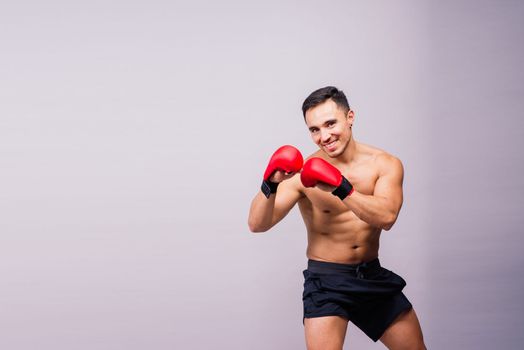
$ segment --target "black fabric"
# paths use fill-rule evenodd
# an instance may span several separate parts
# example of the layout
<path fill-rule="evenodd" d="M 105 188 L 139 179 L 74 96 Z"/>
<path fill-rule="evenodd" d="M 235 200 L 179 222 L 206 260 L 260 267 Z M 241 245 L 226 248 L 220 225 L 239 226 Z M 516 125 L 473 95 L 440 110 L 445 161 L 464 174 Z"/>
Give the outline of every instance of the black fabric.
<path fill-rule="evenodd" d="M 342 181 L 339 187 L 338 187 L 331 193 L 334 195 L 338 197 L 342 200 L 344 200 L 348 195 L 352 193 L 353 187 L 351 183 L 343 176 L 342 177 Z"/>
<path fill-rule="evenodd" d="M 280 183 L 275 183 L 268 180 L 263 180 L 261 187 L 261 190 L 266 197 L 269 198 L 271 193 L 272 194 L 273 194 L 277 192 L 277 188 L 279 184 Z"/>
<path fill-rule="evenodd" d="M 304 313 L 304 318 L 310 318 L 326 316 L 340 316 L 352 322 L 375 342 L 379 339 L 390 324 L 403 312 L 413 307 L 402 291 L 406 284 L 403 278 L 389 270 L 381 267 L 379 259 L 360 264 L 341 264 L 308 260 L 308 269 L 303 272 L 305 278 L 303 295 Z"/>

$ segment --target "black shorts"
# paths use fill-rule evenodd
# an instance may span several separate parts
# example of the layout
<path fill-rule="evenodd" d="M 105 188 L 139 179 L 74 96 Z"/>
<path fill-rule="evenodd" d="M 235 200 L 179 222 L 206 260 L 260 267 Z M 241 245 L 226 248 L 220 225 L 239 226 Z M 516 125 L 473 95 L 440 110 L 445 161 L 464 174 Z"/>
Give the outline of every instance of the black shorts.
<path fill-rule="evenodd" d="M 305 280 L 303 296 L 304 318 L 310 318 L 326 316 L 340 316 L 352 322 L 369 337 L 376 342 L 392 322 L 403 312 L 413 307 L 402 291 L 406 284 L 403 278 L 392 272 L 380 266 L 380 260 L 376 259 L 366 263 L 356 264 L 342 264 L 309 260 L 308 269 L 303 272 Z"/>

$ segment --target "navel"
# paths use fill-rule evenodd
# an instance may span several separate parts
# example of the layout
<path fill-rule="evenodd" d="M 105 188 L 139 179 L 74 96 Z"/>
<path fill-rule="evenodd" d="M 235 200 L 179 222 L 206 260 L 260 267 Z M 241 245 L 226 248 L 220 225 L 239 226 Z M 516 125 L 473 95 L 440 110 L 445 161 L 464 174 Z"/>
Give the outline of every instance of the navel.
<path fill-rule="evenodd" d="M 360 247 L 358 245 L 354 245 L 353 244 L 352 249 L 357 249 Z"/>
<path fill-rule="evenodd" d="M 331 211 L 326 209 L 322 211 L 324 212 L 323 213 L 329 214 L 330 212 L 331 214 Z"/>

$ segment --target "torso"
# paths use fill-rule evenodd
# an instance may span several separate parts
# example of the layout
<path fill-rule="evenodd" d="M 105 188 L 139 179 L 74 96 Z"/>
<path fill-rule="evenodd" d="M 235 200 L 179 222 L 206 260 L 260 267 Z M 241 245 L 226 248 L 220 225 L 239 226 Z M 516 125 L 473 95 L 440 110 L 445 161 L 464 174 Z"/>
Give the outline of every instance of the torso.
<path fill-rule="evenodd" d="M 343 263 L 358 263 L 372 260 L 378 257 L 379 241 L 381 229 L 372 226 L 361 220 L 336 197 L 329 193 L 316 188 L 306 188 L 302 186 L 303 197 L 298 202 L 300 211 L 306 226 L 308 238 L 307 258 L 316 260 Z M 378 176 L 378 170 L 375 161 L 376 157 L 384 152 L 370 146 L 358 144 L 357 149 L 358 151 L 351 164 L 335 165 L 359 193 L 372 195 Z M 330 159 L 318 151 L 311 157 L 321 157 L 330 162 Z"/>

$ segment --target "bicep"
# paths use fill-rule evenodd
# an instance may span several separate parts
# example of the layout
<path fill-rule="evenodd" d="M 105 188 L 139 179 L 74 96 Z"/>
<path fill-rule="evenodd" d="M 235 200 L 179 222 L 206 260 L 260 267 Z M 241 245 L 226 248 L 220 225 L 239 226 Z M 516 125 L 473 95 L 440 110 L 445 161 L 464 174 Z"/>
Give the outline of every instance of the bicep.
<path fill-rule="evenodd" d="M 382 161 L 380 168 L 381 170 L 375 186 L 373 195 L 377 197 L 382 198 L 386 201 L 386 204 L 390 210 L 398 214 L 402 205 L 403 197 L 402 185 L 403 181 L 403 167 L 401 162 L 396 158 L 392 157 L 386 161 Z"/>

